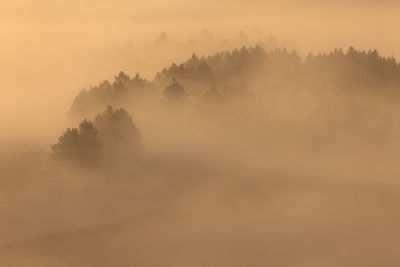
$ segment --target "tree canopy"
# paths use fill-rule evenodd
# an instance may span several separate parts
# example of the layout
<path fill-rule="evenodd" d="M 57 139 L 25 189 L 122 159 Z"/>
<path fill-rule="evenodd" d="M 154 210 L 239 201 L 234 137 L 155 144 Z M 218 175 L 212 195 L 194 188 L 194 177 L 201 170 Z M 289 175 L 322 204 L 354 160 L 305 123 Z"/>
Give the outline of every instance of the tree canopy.
<path fill-rule="evenodd" d="M 75 99 L 71 108 L 71 113 L 81 115 L 92 115 L 94 111 L 98 112 L 99 108 L 109 104 L 118 105 L 129 104 L 144 96 L 146 104 L 155 100 L 160 102 L 160 98 L 173 99 L 201 98 L 213 87 L 225 97 L 252 91 L 256 87 L 259 92 L 267 92 L 271 90 L 285 90 L 294 86 L 300 90 L 310 88 L 321 90 L 335 90 L 339 88 L 345 91 L 393 88 L 398 90 L 400 86 L 400 66 L 394 57 L 382 57 L 376 50 L 362 51 L 351 47 L 345 52 L 341 49 L 336 49 L 329 53 L 310 55 L 303 60 L 295 51 L 289 51 L 285 49 L 277 49 L 267 52 L 260 46 L 256 46 L 217 53 L 207 57 L 199 57 L 193 54 L 187 61 L 180 64 L 173 64 L 157 73 L 153 81 L 147 81 L 141 78 L 138 73 L 133 79 L 123 72 L 116 76 L 114 82 L 104 81 L 99 85 L 88 90 L 83 90 Z M 150 99 L 147 92 L 159 92 L 158 97 Z"/>
<path fill-rule="evenodd" d="M 131 116 L 122 108 L 114 110 L 111 106 L 107 106 L 105 111 L 97 115 L 93 121 L 85 119 L 80 123 L 78 128 L 68 128 L 59 138 L 58 143 L 51 146 L 55 158 L 61 160 L 91 166 L 100 163 L 106 164 L 111 163 L 115 163 L 115 161 L 131 161 L 138 157 L 143 152 L 143 147 L 140 133 L 133 121 Z"/>
<path fill-rule="evenodd" d="M 77 163 L 83 164 L 87 164 L 92 165 L 98 163 L 101 153 L 101 142 L 98 135 L 97 131 L 91 122 L 86 119 L 80 123 L 78 128 L 68 128 L 59 138 L 58 143 L 54 144 L 51 148 L 53 152 L 54 157 L 58 159 L 70 161 Z"/>
<path fill-rule="evenodd" d="M 174 78 L 173 78 L 171 83 L 166 87 L 163 93 L 166 100 L 170 102 L 182 102 L 187 96 L 184 87 Z"/>

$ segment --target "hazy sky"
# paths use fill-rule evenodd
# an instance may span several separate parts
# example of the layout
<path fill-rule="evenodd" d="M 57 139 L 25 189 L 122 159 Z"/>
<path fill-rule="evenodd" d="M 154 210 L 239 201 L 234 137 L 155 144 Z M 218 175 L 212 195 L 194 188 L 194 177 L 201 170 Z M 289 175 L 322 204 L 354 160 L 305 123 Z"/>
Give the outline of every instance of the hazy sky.
<path fill-rule="evenodd" d="M 232 36 L 242 31 L 257 31 L 267 36 L 272 33 L 281 39 L 293 39 L 304 54 L 310 51 L 328 51 L 338 47 L 346 48 L 351 45 L 361 49 L 377 48 L 382 54 L 400 56 L 400 42 L 397 27 L 400 21 L 398 5 L 393 1 L 382 1 L 364 0 L 354 1 L 276 0 L 266 1 L 222 0 L 218 1 L 204 0 L 185 1 L 181 0 L 153 0 L 139 1 L 117 0 L 1 0 L 0 5 L 0 70 L 2 81 L 0 90 L 1 121 L 3 129 L 17 129 L 27 119 L 50 113 L 61 118 L 68 108 L 73 98 L 81 88 L 96 84 L 102 80 L 112 78 L 115 73 L 125 67 L 111 52 L 116 47 L 130 43 L 141 44 L 151 43 L 160 32 L 166 31 L 170 37 L 186 41 L 201 30 L 206 29 L 223 36 Z M 10 118 L 9 113 L 18 113 L 22 121 L 16 117 Z"/>
<path fill-rule="evenodd" d="M 272 8 L 283 8 L 287 10 L 300 9 L 309 9 L 318 8 L 322 11 L 334 7 L 339 7 L 346 9 L 356 14 L 360 10 L 373 6 L 376 8 L 392 7 L 396 2 L 388 0 L 368 0 L 338 1 L 327 0 L 323 1 L 309 0 L 271 0 L 267 1 L 255 0 L 227 0 L 213 1 L 207 0 L 203 1 L 197 0 L 186 1 L 178 0 L 154 0 L 140 1 L 118 0 L 113 1 L 105 0 L 88 0 L 84 1 L 72 0 L 67 1 L 63 0 L 3 0 L 0 4 L 0 11 L 1 17 L 25 21 L 61 21 L 65 20 L 70 21 L 79 19 L 88 20 L 97 19 L 126 20 L 157 19 L 155 20 L 166 19 L 199 18 L 233 16 L 256 15 L 260 16 L 269 15 Z"/>

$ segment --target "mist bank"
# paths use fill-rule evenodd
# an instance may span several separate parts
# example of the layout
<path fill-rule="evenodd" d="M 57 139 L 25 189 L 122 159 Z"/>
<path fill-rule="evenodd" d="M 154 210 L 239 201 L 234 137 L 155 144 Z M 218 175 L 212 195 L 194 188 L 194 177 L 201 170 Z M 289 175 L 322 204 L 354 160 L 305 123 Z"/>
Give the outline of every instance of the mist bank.
<path fill-rule="evenodd" d="M 147 170 L 132 170 L 124 173 L 88 172 L 52 163 L 50 169 L 42 154 L 25 154 L 28 158 L 11 161 L 19 166 L 19 173 L 2 186 L 1 198 L 7 201 L 7 205 L 1 206 L 1 216 L 8 219 L 1 221 L 2 239 L 0 254 L 3 262 L 17 266 L 81 266 L 94 265 L 101 266 L 135 264 L 146 266 L 184 266 L 188 264 L 198 265 L 239 266 L 250 262 L 261 267 L 266 264 L 302 266 L 306 264 L 330 262 L 335 265 L 363 266 L 368 263 L 379 264 L 388 262 L 398 264 L 397 252 L 393 249 L 399 219 L 396 210 L 398 199 L 398 184 L 368 180 L 378 178 L 372 173 L 359 178 L 334 174 L 330 177 L 312 174 L 300 174 L 290 165 L 283 172 L 249 169 L 240 164 L 225 165 L 220 169 L 193 159 L 162 158 L 160 162 L 152 158 Z M 14 174 L 17 170 L 9 163 L 8 167 Z M 379 174 L 381 179 L 388 172 Z M 336 163 L 337 168 L 344 167 Z M 365 254 L 371 255 L 366 260 Z"/>
<path fill-rule="evenodd" d="M 398 152 L 400 148 L 399 102 L 400 66 L 395 58 L 375 50 L 326 48 L 308 56 L 292 41 L 282 41 L 270 36 L 257 40 L 246 30 L 227 38 L 206 30 L 191 38 L 177 39 L 173 31 L 159 32 L 141 45 L 125 42 L 131 35 L 118 39 L 127 28 L 98 26 L 92 38 L 83 32 L 93 26 L 89 23 L 59 39 L 63 31 L 49 37 L 55 31 L 52 25 L 41 28 L 44 19 L 22 34 L 44 33 L 41 38 L 51 41 L 42 45 L 40 39 L 27 46 L 24 37 L 18 39 L 24 52 L 18 57 L 8 56 L 12 76 L 6 76 L 3 91 L 5 112 L 1 113 L 2 139 L 0 153 L 0 259 L 10 266 L 124 266 L 128 265 L 149 266 L 241 266 L 245 265 L 304 266 L 329 264 L 333 266 L 398 265 L 399 261 L 395 244 L 399 219 L 397 209 L 399 186 Z M 58 21 L 66 32 L 72 24 Z M 117 43 L 110 53 L 110 42 Z"/>
<path fill-rule="evenodd" d="M 121 70 L 132 75 L 138 72 L 147 79 L 152 79 L 156 72 L 173 62 L 181 62 L 195 53 L 199 56 L 240 47 L 245 43 L 236 41 L 242 29 L 248 37 L 251 44 L 266 38 L 272 33 L 282 40 L 296 40 L 298 55 L 305 56 L 310 52 L 316 53 L 332 51 L 336 46 L 345 48 L 352 46 L 366 50 L 376 48 L 384 56 L 399 56 L 399 42 L 394 25 L 398 24 L 398 5 L 391 1 L 353 1 L 349 3 L 341 1 L 232 1 L 228 2 L 194 1 L 153 1 L 142 3 L 126 1 L 108 2 L 46 1 L 2 1 L 0 11 L 0 30 L 3 40 L 0 49 L 2 84 L 0 91 L 0 99 L 3 111 L 1 116 L 2 126 L 10 132 L 22 132 L 25 123 L 32 121 L 39 121 L 41 116 L 51 113 L 61 117 L 68 108 L 70 101 L 81 89 L 95 84 L 104 79 L 110 79 Z M 207 40 L 196 46 L 190 44 L 190 39 L 199 39 L 197 34 L 204 29 L 215 34 L 217 42 Z M 154 41 L 162 32 L 166 32 L 172 43 L 171 47 L 153 48 Z M 51 128 L 55 121 L 50 122 L 41 122 L 40 128 L 45 129 Z M 10 120 L 6 114 L 24 113 Z M 41 132 L 35 131 L 32 135 L 38 136 Z M 221 45 L 221 40 L 226 40 L 225 44 Z M 33 118 L 26 121 L 27 116 Z M 26 136 L 17 139 L 23 140 Z M 11 138 L 7 136 L 1 139 Z"/>

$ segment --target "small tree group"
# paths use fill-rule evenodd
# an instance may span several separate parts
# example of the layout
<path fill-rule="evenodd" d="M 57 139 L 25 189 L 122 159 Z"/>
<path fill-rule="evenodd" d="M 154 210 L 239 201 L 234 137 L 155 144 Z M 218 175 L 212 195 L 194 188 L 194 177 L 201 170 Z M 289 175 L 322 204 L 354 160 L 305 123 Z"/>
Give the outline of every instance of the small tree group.
<path fill-rule="evenodd" d="M 85 165 L 90 164 L 94 164 L 98 162 L 100 158 L 101 150 L 101 142 L 98 136 L 98 133 L 92 122 L 85 119 L 80 124 L 78 128 L 68 128 L 59 138 L 59 142 L 51 146 L 53 153 L 54 157 L 58 159 L 78 162 Z"/>
<path fill-rule="evenodd" d="M 134 157 L 140 155 L 142 151 L 142 143 L 140 133 L 133 122 L 132 118 L 123 108 L 114 110 L 110 105 L 106 110 L 95 117 L 93 123 L 86 119 L 81 122 L 78 128 L 68 128 L 59 138 L 59 142 L 51 146 L 53 152 L 53 156 L 57 159 L 78 163 L 81 165 L 96 165 L 101 161 L 105 163 L 123 159 L 130 160 Z"/>

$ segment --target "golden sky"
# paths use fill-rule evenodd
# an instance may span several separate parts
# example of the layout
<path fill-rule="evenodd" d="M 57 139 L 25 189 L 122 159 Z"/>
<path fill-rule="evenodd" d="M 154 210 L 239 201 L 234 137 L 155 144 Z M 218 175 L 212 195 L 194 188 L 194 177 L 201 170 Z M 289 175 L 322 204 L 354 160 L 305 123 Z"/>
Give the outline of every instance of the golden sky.
<path fill-rule="evenodd" d="M 39 110 L 43 113 L 56 110 L 62 115 L 68 108 L 73 98 L 81 88 L 96 84 L 102 80 L 112 78 L 115 73 L 128 65 L 122 65 L 121 56 L 117 59 L 114 55 L 117 47 L 129 44 L 150 44 L 161 32 L 166 31 L 171 38 L 185 42 L 200 31 L 206 29 L 214 32 L 221 36 L 233 36 L 242 30 L 249 31 L 256 30 L 266 35 L 273 34 L 280 39 L 293 39 L 303 54 L 310 52 L 329 51 L 337 47 L 347 48 L 350 44 L 360 49 L 377 49 L 384 55 L 393 55 L 400 58 L 400 40 L 397 26 L 400 22 L 398 5 L 393 1 L 360 0 L 356 1 L 276 0 L 267 1 L 255 0 L 221 0 L 217 1 L 207 0 L 150 0 L 142 1 L 120 0 L 0 0 L 0 72 L 3 76 L 0 91 L 0 106 L 7 111 L 0 114 L 0 122 L 9 120 L 8 113 L 24 109 L 24 117 L 34 114 L 33 110 Z M 45 98 L 52 99 L 44 106 L 41 101 Z M 138 72 L 143 72 L 139 67 L 130 67 Z M 10 124 L 5 126 L 14 127 Z"/>

